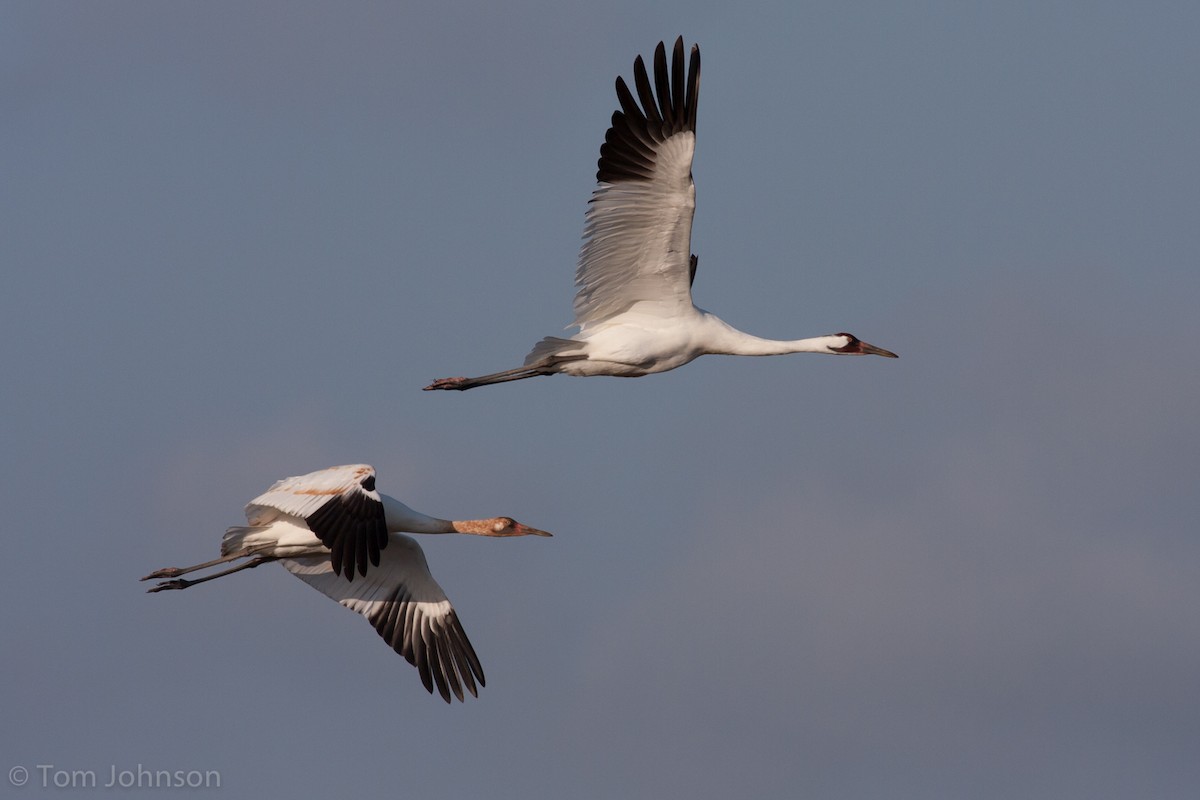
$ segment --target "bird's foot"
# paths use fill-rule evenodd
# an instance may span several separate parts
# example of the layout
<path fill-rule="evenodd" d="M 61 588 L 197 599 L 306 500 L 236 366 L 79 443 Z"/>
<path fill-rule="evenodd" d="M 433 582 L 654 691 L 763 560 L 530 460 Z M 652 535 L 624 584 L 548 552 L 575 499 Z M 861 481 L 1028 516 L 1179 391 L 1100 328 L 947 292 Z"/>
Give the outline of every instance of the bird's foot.
<path fill-rule="evenodd" d="M 183 579 L 175 579 L 162 582 L 147 590 L 147 593 L 154 593 L 166 590 L 180 590 L 188 588 L 193 582 Z"/>
<path fill-rule="evenodd" d="M 426 391 L 433 390 L 463 390 L 468 379 L 464 377 L 451 377 L 438 379 L 434 381 L 423 389 Z"/>
<path fill-rule="evenodd" d="M 181 573 L 181 569 L 176 567 L 167 567 L 155 571 L 139 579 L 142 581 L 156 579 L 177 577 Z"/>

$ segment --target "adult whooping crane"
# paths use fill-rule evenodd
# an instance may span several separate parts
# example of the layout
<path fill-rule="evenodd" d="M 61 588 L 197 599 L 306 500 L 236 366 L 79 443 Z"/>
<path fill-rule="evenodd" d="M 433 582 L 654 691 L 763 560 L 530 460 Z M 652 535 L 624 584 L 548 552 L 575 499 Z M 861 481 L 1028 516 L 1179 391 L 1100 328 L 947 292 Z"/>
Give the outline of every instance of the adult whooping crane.
<path fill-rule="evenodd" d="M 634 84 L 641 106 L 620 76 L 615 80 L 620 109 L 614 112 L 598 161 L 597 182 L 585 219 L 584 239 L 575 276 L 574 324 L 579 331 L 569 338 L 546 337 L 534 346 L 521 367 L 474 378 L 441 378 L 424 389 L 465 390 L 479 386 L 559 373 L 580 376 L 604 375 L 634 377 L 675 369 L 705 354 L 761 356 L 794 353 L 897 356 L 845 332 L 797 340 L 769 340 L 742 332 L 692 303 L 691 290 L 698 261 L 689 249 L 696 194 L 691 172 L 695 144 L 700 65 L 699 45 L 693 45 L 685 78 L 683 38 L 675 41 L 670 72 L 664 44 L 660 42 L 654 56 L 654 88 L 640 55 L 634 62 Z"/>
<path fill-rule="evenodd" d="M 431 574 L 420 545 L 400 532 L 433 534 L 457 533 L 496 537 L 552 534 L 521 524 L 508 517 L 455 521 L 427 516 L 376 490 L 374 468 L 368 465 L 344 465 L 278 481 L 245 507 L 248 525 L 228 528 L 221 543 L 221 558 L 188 567 L 158 569 L 140 580 L 165 579 L 147 591 L 179 590 L 272 561 L 280 561 L 289 572 L 346 607 L 363 615 L 390 646 L 418 669 L 425 688 L 432 693 L 434 683 L 447 703 L 452 693 L 462 702 L 464 688 L 477 697 L 476 683 L 486 685 L 482 668 L 451 603 Z M 178 576 L 239 559 L 249 559 L 228 569 L 189 581 Z"/>

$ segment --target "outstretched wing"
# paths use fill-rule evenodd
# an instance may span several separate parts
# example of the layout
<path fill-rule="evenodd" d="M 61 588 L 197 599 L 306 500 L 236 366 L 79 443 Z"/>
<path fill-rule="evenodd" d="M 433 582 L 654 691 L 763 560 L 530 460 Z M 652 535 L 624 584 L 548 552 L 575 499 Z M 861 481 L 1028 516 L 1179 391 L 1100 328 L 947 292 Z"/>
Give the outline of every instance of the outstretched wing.
<path fill-rule="evenodd" d="M 369 465 L 343 465 L 279 481 L 245 507 L 247 518 L 252 526 L 264 524 L 279 512 L 304 519 L 309 528 L 331 552 L 330 563 L 335 574 L 343 574 L 348 581 L 353 578 L 356 566 L 360 575 L 366 575 L 369 564 L 380 565 L 380 551 L 389 543 L 383 503 L 375 487 L 375 469 Z"/>
<path fill-rule="evenodd" d="M 432 576 L 421 548 L 412 538 L 394 533 L 379 564 L 367 575 L 344 582 L 324 558 L 310 557 L 281 560 L 286 569 L 316 589 L 366 618 L 391 647 L 417 668 L 425 688 L 432 693 L 434 684 L 445 701 L 450 703 L 451 693 L 462 702 L 464 685 L 473 696 L 477 696 L 476 684 L 485 685 L 482 667 L 448 598 Z"/>
<path fill-rule="evenodd" d="M 657 305 L 646 311 L 665 316 L 679 315 L 691 308 L 690 237 L 696 194 L 690 170 L 694 152 L 700 66 L 699 48 L 693 45 L 685 79 L 683 37 L 675 41 L 670 71 L 663 42 L 657 46 L 654 58 L 654 89 L 640 55 L 634 65 L 636 100 L 623 79 L 617 78 L 616 89 L 621 108 L 614 113 L 598 160 L 597 186 L 585 217 L 584 240 L 576 273 L 575 324 L 582 328 L 615 316 L 640 303 Z"/>

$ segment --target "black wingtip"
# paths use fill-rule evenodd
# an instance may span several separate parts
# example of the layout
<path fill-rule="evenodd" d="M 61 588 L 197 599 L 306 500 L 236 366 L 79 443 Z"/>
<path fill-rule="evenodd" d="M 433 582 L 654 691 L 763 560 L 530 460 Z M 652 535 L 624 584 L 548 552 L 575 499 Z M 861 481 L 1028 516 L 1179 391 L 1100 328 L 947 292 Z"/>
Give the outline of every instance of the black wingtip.
<path fill-rule="evenodd" d="M 686 65 L 683 36 L 679 36 L 674 42 L 669 63 L 665 42 L 659 42 L 654 51 L 652 81 L 641 55 L 635 57 L 633 75 L 633 92 L 621 76 L 616 79 L 616 91 L 620 108 L 614 115 L 597 163 L 597 181 L 607 183 L 652 180 L 658 145 L 680 132 L 695 131 L 700 65 L 698 45 L 692 45 L 690 59 Z"/>

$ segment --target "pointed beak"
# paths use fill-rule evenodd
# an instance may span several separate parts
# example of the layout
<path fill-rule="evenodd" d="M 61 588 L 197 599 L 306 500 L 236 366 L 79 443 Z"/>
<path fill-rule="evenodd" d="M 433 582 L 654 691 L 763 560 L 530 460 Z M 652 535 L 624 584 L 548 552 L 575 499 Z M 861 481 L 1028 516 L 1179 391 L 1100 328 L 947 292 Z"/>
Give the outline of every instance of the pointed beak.
<path fill-rule="evenodd" d="M 553 534 L 549 532 L 527 526 L 517 523 L 515 526 L 517 532 L 516 535 L 533 535 L 547 537 L 553 536 Z"/>
<path fill-rule="evenodd" d="M 860 341 L 860 353 L 880 356 L 890 358 L 898 358 L 898 355 L 890 351 Z"/>

